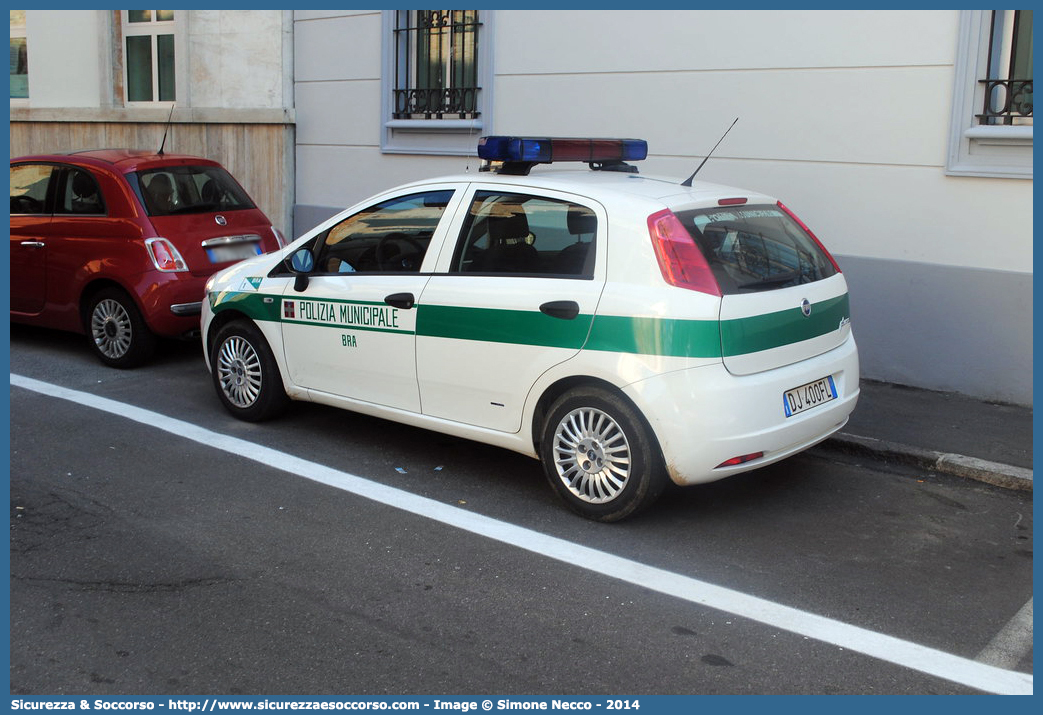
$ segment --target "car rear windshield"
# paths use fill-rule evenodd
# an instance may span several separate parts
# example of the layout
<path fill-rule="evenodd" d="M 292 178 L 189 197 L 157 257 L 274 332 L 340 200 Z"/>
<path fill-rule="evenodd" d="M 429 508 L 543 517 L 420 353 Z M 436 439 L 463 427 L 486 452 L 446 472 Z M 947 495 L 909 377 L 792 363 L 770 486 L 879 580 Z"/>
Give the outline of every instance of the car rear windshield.
<path fill-rule="evenodd" d="M 740 206 L 675 212 L 702 251 L 723 293 L 730 294 L 771 290 L 826 279 L 837 271 L 829 257 L 803 228 L 775 204 Z"/>
<path fill-rule="evenodd" d="M 141 198 L 149 214 L 153 216 L 216 212 L 255 208 L 255 204 L 233 178 L 220 166 L 173 166 L 144 170 L 127 176 Z"/>

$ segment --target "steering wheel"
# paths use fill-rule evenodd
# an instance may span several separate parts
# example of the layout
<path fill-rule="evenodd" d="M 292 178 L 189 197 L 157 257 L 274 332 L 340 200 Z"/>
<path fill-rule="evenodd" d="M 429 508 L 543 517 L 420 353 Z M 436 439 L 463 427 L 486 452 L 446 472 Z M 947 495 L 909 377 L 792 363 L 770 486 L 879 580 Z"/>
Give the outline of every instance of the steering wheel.
<path fill-rule="evenodd" d="M 375 248 L 375 256 L 379 269 L 383 271 L 402 270 L 414 270 L 413 266 L 409 264 L 410 259 L 423 255 L 424 249 L 419 242 L 404 233 L 394 232 L 386 235 L 381 238 Z"/>
<path fill-rule="evenodd" d="M 11 213 L 18 213 L 33 214 L 42 212 L 43 203 L 27 195 L 11 196 Z"/>

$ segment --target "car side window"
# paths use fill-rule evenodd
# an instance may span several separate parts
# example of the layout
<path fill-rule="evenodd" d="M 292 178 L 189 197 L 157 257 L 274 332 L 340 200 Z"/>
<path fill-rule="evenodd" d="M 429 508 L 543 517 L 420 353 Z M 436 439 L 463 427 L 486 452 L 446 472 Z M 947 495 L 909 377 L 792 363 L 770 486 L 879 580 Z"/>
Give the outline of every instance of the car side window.
<path fill-rule="evenodd" d="M 597 217 L 589 207 L 563 200 L 523 194 L 479 191 L 475 195 L 463 227 L 452 265 L 452 272 L 575 277 L 592 277 L 596 249 Z"/>
<path fill-rule="evenodd" d="M 20 164 L 10 167 L 10 214 L 35 215 L 47 213 L 47 196 L 49 183 L 56 167 L 46 164 Z"/>
<path fill-rule="evenodd" d="M 324 234 L 320 243 L 315 272 L 321 274 L 381 272 L 419 272 L 422 263 L 435 230 L 453 194 L 453 190 L 442 190 L 407 195 L 387 200 L 362 210 L 337 223 Z"/>
<path fill-rule="evenodd" d="M 62 214 L 97 215 L 105 215 L 105 208 L 100 189 L 96 180 L 90 172 L 81 169 L 69 167 L 63 172 L 56 200 L 55 213 Z"/>

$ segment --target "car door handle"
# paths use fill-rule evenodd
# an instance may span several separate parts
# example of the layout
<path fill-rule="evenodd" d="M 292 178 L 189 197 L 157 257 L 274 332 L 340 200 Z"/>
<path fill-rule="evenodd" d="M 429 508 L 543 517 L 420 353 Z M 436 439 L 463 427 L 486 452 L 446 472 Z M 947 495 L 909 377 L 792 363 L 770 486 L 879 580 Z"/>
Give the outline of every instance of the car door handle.
<path fill-rule="evenodd" d="M 565 320 L 571 320 L 576 318 L 579 313 L 579 305 L 574 301 L 562 300 L 564 301 L 554 301 L 545 303 L 540 306 L 540 311 L 549 316 Z"/>
<path fill-rule="evenodd" d="M 32 248 L 41 248 L 45 247 L 45 243 L 41 241 L 26 240 L 21 242 L 20 245 L 25 247 Z"/>
<path fill-rule="evenodd" d="M 398 293 L 389 295 L 385 297 L 384 302 L 390 306 L 407 310 L 413 308 L 415 304 L 415 296 L 411 293 L 406 292 L 404 293 Z"/>

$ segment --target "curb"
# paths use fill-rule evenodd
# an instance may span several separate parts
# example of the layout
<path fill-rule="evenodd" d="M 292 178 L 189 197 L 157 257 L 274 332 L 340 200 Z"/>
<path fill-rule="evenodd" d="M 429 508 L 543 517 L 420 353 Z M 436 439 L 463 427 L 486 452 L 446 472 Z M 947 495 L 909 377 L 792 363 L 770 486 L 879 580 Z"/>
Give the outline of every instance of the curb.
<path fill-rule="evenodd" d="M 837 433 L 822 445 L 850 453 L 869 456 L 960 477 L 967 478 L 1005 488 L 1033 492 L 1033 470 L 956 454 L 939 452 L 894 442 L 843 433 Z"/>

